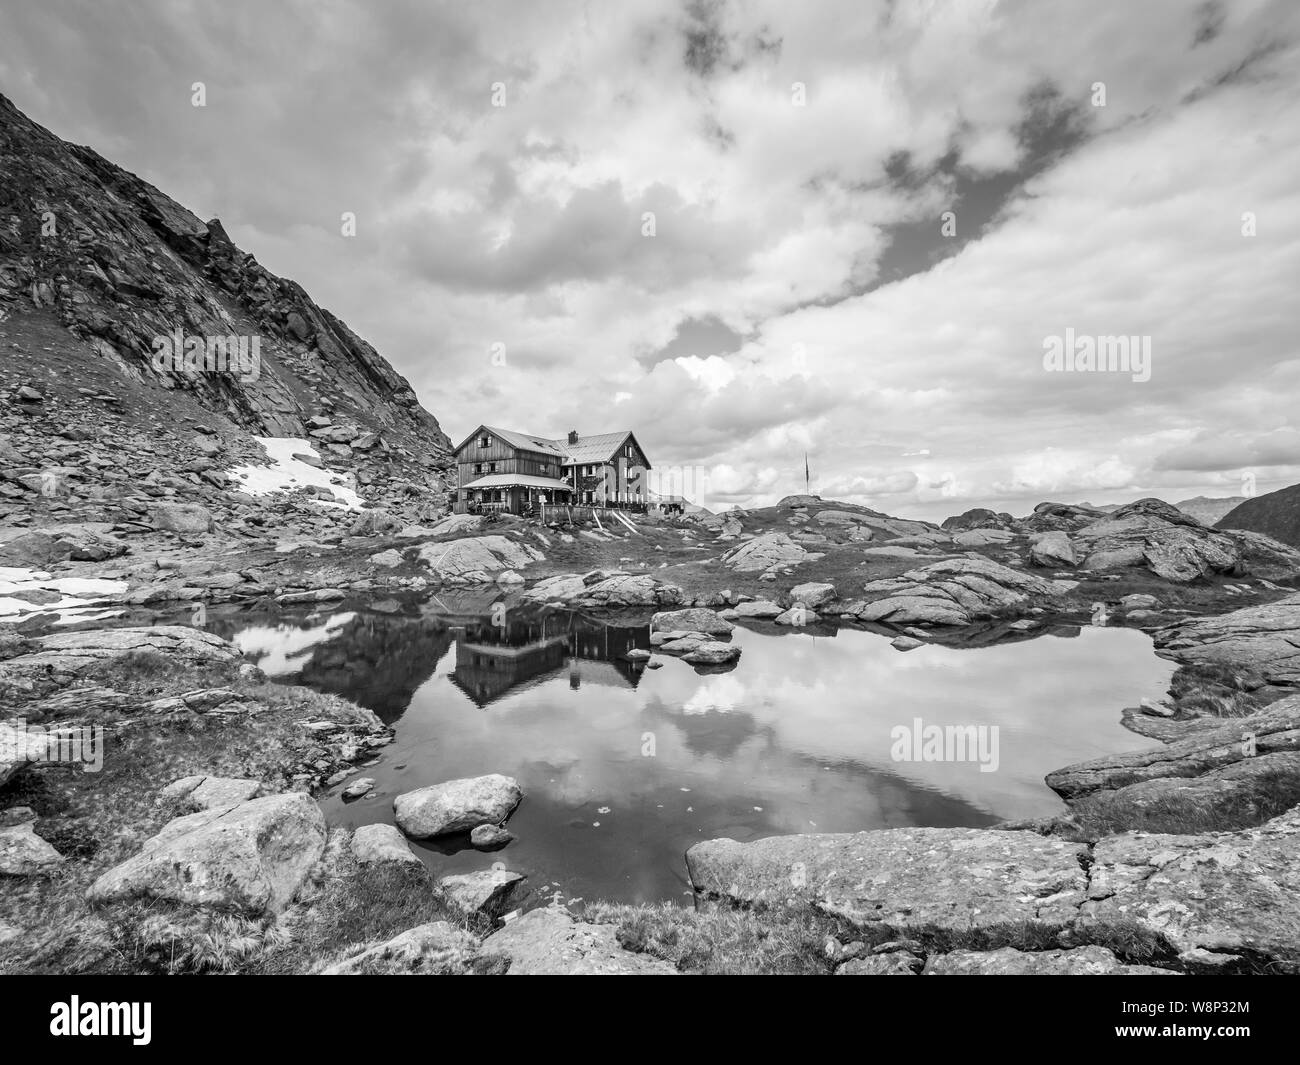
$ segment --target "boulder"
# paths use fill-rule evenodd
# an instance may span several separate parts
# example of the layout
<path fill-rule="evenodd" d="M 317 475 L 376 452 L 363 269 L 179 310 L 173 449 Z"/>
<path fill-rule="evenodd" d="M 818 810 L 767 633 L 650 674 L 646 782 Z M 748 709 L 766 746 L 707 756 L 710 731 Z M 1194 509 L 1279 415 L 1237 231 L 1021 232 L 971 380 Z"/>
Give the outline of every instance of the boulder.
<path fill-rule="evenodd" d="M 572 605 L 581 607 L 617 609 L 635 607 L 675 607 L 685 599 L 681 588 L 674 585 L 664 584 L 647 575 L 616 575 L 587 586 L 580 592 L 568 600 Z"/>
<path fill-rule="evenodd" d="M 459 911 L 468 915 L 480 914 L 495 918 L 510 907 L 513 894 L 526 877 L 522 874 L 496 868 L 466 874 L 447 876 L 440 879 L 438 883 L 439 889 L 450 904 Z"/>
<path fill-rule="evenodd" d="M 33 824 L 29 822 L 13 826 L 0 828 L 0 876 L 22 877 L 52 873 L 65 862 L 64 857 L 45 840 L 35 834 Z"/>
<path fill-rule="evenodd" d="M 100 876 L 87 893 L 91 903 L 104 904 L 140 899 L 232 910 L 252 915 L 278 912 L 293 899 L 311 867 L 320 859 L 325 847 L 325 821 L 319 806 L 305 793 L 288 793 L 212 808 L 175 819 L 144 844 L 143 851 Z"/>
<path fill-rule="evenodd" d="M 467 831 L 485 823 L 499 823 L 505 820 L 522 798 L 522 793 L 515 779 L 498 774 L 449 781 L 402 794 L 394 800 L 397 825 L 410 837 L 420 839 Z"/>
<path fill-rule="evenodd" d="M 401 832 L 395 826 L 380 823 L 361 826 L 354 831 L 351 842 L 352 855 L 360 865 L 367 865 L 394 862 L 421 865 L 421 860 L 410 848 Z"/>
<path fill-rule="evenodd" d="M 506 570 L 522 568 L 544 557 L 541 552 L 531 546 L 500 535 L 490 535 L 446 542 L 429 543 L 419 547 L 418 560 L 441 578 L 483 582 L 487 580 L 483 575 Z"/>
<path fill-rule="evenodd" d="M 235 778 L 196 775 L 178 779 L 161 790 L 160 797 L 166 800 L 175 801 L 185 800 L 203 809 L 237 804 L 253 798 L 261 787 L 261 782 L 253 779 Z"/>
<path fill-rule="evenodd" d="M 1064 567 L 1073 567 L 1078 563 L 1070 537 L 1064 531 L 1052 531 L 1036 535 L 1031 541 L 1030 552 L 1030 564 L 1037 566 L 1056 569 Z"/>
<path fill-rule="evenodd" d="M 829 583 L 803 583 L 792 588 L 789 593 L 790 601 L 795 604 L 801 604 L 813 610 L 817 610 L 837 597 L 837 592 L 835 586 Z"/>
<path fill-rule="evenodd" d="M 730 568 L 743 572 L 762 571 L 781 566 L 794 566 L 817 556 L 812 556 L 801 546 L 784 533 L 773 532 L 760 535 L 726 552 L 722 557 L 722 562 Z"/>
<path fill-rule="evenodd" d="M 499 849 L 515 839 L 514 835 L 508 830 L 502 826 L 491 824 L 483 824 L 472 829 L 470 835 L 471 843 L 476 849 L 485 850 Z"/>
<path fill-rule="evenodd" d="M 766 600 L 747 600 L 736 605 L 733 609 L 737 617 L 764 620 L 771 620 L 781 615 L 785 611 L 779 604 Z"/>
<path fill-rule="evenodd" d="M 149 512 L 149 520 L 155 528 L 180 534 L 202 534 L 212 531 L 213 519 L 211 513 L 204 507 L 196 503 L 159 502 L 152 505 Z"/>
<path fill-rule="evenodd" d="M 684 661 L 698 665 L 720 665 L 736 661 L 740 657 L 741 651 L 739 647 L 735 645 L 718 641 L 705 641 L 696 644 L 682 656 Z"/>

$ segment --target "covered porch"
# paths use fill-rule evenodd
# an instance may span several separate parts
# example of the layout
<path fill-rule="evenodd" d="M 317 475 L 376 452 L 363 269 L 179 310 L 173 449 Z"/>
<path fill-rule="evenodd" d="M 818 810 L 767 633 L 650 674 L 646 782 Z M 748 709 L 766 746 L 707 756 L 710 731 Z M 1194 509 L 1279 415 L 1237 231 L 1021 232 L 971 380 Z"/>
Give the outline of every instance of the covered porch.
<path fill-rule="evenodd" d="M 567 504 L 573 496 L 573 489 L 567 482 L 554 478 L 529 475 L 507 474 L 494 474 L 479 478 L 461 487 L 453 507 L 454 513 L 478 513 L 501 512 L 523 515 L 538 513 L 542 505 Z"/>

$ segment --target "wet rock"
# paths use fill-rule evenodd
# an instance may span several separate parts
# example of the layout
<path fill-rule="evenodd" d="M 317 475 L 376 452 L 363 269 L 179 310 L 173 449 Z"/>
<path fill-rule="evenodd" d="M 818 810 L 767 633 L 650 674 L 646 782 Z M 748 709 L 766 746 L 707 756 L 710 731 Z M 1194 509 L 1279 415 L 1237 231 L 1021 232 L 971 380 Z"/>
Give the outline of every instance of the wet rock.
<path fill-rule="evenodd" d="M 291 793 L 266 797 L 235 805 L 216 807 L 173 820 L 144 844 L 143 851 L 102 875 L 91 887 L 87 897 L 95 905 L 144 899 L 237 910 L 249 914 L 276 913 L 292 900 L 313 864 L 320 858 L 325 846 L 325 822 L 319 806 L 306 794 Z"/>
<path fill-rule="evenodd" d="M 923 641 L 907 636 L 901 635 L 891 640 L 891 646 L 900 651 L 907 651 L 918 648 L 924 645 Z"/>
<path fill-rule="evenodd" d="M 498 774 L 449 781 L 399 795 L 394 802 L 397 824 L 408 836 L 421 839 L 470 830 L 484 823 L 499 823 L 505 820 L 522 798 L 521 791 L 515 779 Z"/>
<path fill-rule="evenodd" d="M 362 777 L 355 780 L 342 790 L 341 795 L 345 800 L 354 800 L 362 797 L 374 789 L 376 782 L 374 778 Z"/>
<path fill-rule="evenodd" d="M 470 832 L 471 843 L 476 849 L 485 850 L 499 849 L 515 839 L 514 835 L 502 826 L 491 824 L 484 824 L 476 827 Z"/>
<path fill-rule="evenodd" d="M 523 874 L 496 868 L 459 875 L 454 875 L 441 878 L 438 883 L 439 889 L 451 905 L 467 915 L 481 914 L 495 918 L 510 908 L 512 896 L 525 879 Z"/>
<path fill-rule="evenodd" d="M 705 641 L 698 643 L 682 656 L 684 661 L 698 665 L 721 665 L 736 661 L 740 657 L 741 651 L 739 647 L 735 645 L 718 641 Z"/>
<path fill-rule="evenodd" d="M 577 921 L 564 910 L 552 906 L 534 910 L 509 923 L 483 941 L 480 950 L 481 957 L 499 959 L 508 966 L 507 975 L 675 975 L 676 971 L 670 963 L 647 955 L 627 952 L 618 945 L 614 925 L 595 925 Z"/>

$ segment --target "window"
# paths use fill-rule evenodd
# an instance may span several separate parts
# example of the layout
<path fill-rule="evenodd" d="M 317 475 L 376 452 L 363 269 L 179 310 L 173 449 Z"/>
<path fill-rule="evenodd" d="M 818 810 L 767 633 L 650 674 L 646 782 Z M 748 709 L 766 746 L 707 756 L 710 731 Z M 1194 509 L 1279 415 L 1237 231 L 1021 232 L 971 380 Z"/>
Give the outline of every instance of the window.
<path fill-rule="evenodd" d="M 482 434 L 479 439 L 478 446 L 481 448 L 488 448 L 490 445 L 490 436 L 487 434 Z"/>
<path fill-rule="evenodd" d="M 497 462 L 489 462 L 488 465 L 488 473 L 496 473 L 497 467 Z"/>
<path fill-rule="evenodd" d="M 545 463 L 541 463 L 541 475 L 548 475 L 550 471 L 549 464 Z"/>
<path fill-rule="evenodd" d="M 474 474 L 481 474 L 483 471 L 483 463 L 476 463 L 474 466 Z"/>

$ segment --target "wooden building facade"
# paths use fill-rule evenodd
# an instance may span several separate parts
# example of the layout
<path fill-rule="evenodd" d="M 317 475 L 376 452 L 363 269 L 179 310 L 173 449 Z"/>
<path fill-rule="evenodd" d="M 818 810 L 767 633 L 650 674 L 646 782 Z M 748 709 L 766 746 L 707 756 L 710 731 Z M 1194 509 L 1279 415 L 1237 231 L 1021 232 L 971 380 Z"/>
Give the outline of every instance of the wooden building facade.
<path fill-rule="evenodd" d="M 556 439 L 481 425 L 456 448 L 457 485 L 453 507 L 457 512 L 496 509 L 518 514 L 535 513 L 541 505 L 580 504 L 597 507 L 643 508 L 648 500 L 647 471 L 652 467 L 631 430 L 585 437 L 572 430 L 565 438 Z"/>

